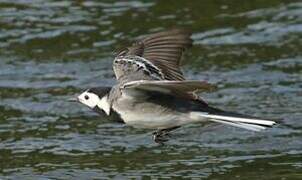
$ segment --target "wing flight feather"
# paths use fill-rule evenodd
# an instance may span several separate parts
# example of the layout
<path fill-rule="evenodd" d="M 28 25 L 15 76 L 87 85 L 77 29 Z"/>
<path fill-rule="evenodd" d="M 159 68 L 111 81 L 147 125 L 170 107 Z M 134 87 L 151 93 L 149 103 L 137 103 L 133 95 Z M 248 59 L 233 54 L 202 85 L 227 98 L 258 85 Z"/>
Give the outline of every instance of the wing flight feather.
<path fill-rule="evenodd" d="M 126 48 L 119 53 L 115 59 L 113 66 L 116 76 L 118 80 L 123 76 L 131 76 L 131 73 L 137 73 L 137 71 L 147 71 L 149 70 L 144 68 L 138 69 L 132 66 L 137 63 L 128 64 L 120 65 L 122 64 L 117 62 L 124 60 L 128 58 L 139 57 L 143 59 L 154 67 L 158 68 L 162 74 L 161 80 L 177 80 L 181 81 L 185 79 L 180 69 L 180 61 L 184 50 L 188 47 L 192 45 L 191 33 L 187 31 L 180 29 L 173 29 L 173 30 L 156 33 L 152 34 L 141 40 L 136 42 L 130 47 Z M 146 77 L 142 76 L 142 81 Z"/>
<path fill-rule="evenodd" d="M 197 81 L 193 80 L 187 81 L 167 81 L 169 80 L 161 81 L 137 80 L 139 81 L 133 81 L 126 83 L 122 86 L 122 88 L 127 89 L 134 89 L 146 91 L 153 91 L 166 94 L 177 95 L 181 97 L 192 99 L 199 100 L 199 98 L 196 94 L 196 92 L 207 92 L 211 91 L 216 88 L 215 87 L 215 86 L 203 81 Z"/>

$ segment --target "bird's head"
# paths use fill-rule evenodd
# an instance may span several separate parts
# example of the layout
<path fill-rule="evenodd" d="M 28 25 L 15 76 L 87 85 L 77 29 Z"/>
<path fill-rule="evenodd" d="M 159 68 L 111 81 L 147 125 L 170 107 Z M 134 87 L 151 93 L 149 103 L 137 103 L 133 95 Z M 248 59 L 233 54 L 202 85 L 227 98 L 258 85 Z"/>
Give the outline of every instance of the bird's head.
<path fill-rule="evenodd" d="M 85 91 L 77 97 L 77 101 L 87 106 L 93 110 L 99 113 L 103 114 L 104 112 L 108 115 L 110 115 L 110 105 L 108 101 L 108 95 L 111 89 L 110 87 L 98 87 L 96 88 L 91 88 Z"/>

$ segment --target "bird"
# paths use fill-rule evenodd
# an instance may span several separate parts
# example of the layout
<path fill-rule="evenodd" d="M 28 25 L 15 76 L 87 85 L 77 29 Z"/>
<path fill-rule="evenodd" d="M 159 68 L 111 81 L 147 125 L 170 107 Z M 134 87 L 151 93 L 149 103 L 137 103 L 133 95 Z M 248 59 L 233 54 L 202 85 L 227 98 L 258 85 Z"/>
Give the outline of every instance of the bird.
<path fill-rule="evenodd" d="M 161 144 L 169 140 L 171 131 L 190 123 L 215 122 L 233 126 L 253 131 L 261 131 L 273 126 L 276 122 L 238 113 L 225 111 L 211 106 L 200 97 L 199 93 L 206 92 L 210 92 L 217 87 L 207 82 L 198 80 L 186 80 L 180 68 L 183 52 L 187 49 L 192 46 L 193 42 L 191 38 L 192 33 L 184 29 L 172 29 L 164 31 L 153 33 L 141 38 L 128 47 L 126 47 L 119 51 L 113 61 L 113 69 L 117 82 L 113 87 L 107 87 L 89 88 L 77 96 L 76 100 L 95 111 L 99 113 L 108 115 L 117 114 L 118 116 L 117 121 L 136 128 L 154 130 L 152 137 L 155 142 Z"/>

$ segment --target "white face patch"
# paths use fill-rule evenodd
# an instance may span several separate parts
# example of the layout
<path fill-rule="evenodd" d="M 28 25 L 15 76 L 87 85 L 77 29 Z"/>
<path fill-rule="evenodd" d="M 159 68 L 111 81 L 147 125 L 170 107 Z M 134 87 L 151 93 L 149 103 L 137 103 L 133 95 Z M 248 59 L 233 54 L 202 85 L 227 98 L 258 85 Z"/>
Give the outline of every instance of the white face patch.
<path fill-rule="evenodd" d="M 92 108 L 94 108 L 100 101 L 100 99 L 96 94 L 85 91 L 86 92 L 84 92 L 78 96 L 78 100 L 83 104 L 84 104 L 89 107 Z"/>
<path fill-rule="evenodd" d="M 108 99 L 107 95 L 103 97 L 100 99 L 98 95 L 86 91 L 84 92 L 78 96 L 78 100 L 83 104 L 91 108 L 92 109 L 96 107 L 96 106 L 101 109 L 108 115 L 110 114 L 110 104 L 108 103 Z"/>
<path fill-rule="evenodd" d="M 109 115 L 110 113 L 110 104 L 108 102 L 108 96 L 107 95 L 103 97 L 102 98 L 97 105 L 99 108 L 103 109 L 106 114 Z"/>

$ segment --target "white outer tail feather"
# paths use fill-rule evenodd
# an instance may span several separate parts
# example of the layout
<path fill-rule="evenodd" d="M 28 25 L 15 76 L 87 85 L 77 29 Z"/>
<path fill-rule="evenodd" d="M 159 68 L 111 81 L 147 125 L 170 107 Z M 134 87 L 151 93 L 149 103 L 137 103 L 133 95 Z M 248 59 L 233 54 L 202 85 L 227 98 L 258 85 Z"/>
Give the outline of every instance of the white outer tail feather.
<path fill-rule="evenodd" d="M 211 121 L 218 122 L 224 124 L 230 125 L 236 127 L 245 129 L 253 131 L 258 131 L 265 130 L 266 128 L 262 126 L 250 124 L 242 123 L 235 123 L 227 121 L 218 120 L 214 119 L 210 119 Z"/>
<path fill-rule="evenodd" d="M 213 119 L 217 119 L 229 121 L 236 122 L 248 123 L 255 124 L 270 126 L 274 125 L 276 123 L 273 121 L 263 120 L 257 119 L 243 118 L 227 116 L 218 115 L 204 114 L 201 116 Z"/>
<path fill-rule="evenodd" d="M 193 112 L 195 117 L 195 115 L 196 115 L 201 118 L 206 118 L 211 121 L 218 122 L 224 124 L 230 125 L 232 126 L 241 128 L 254 131 L 259 131 L 264 130 L 267 128 L 263 126 L 271 126 L 275 124 L 276 124 L 276 122 L 267 120 L 255 119 L 247 118 L 235 117 L 229 116 L 217 115 L 200 112 Z"/>

